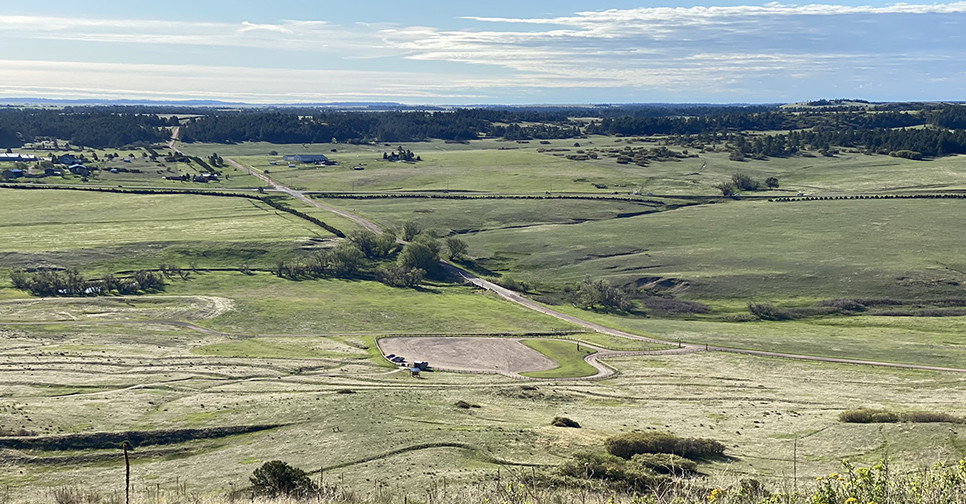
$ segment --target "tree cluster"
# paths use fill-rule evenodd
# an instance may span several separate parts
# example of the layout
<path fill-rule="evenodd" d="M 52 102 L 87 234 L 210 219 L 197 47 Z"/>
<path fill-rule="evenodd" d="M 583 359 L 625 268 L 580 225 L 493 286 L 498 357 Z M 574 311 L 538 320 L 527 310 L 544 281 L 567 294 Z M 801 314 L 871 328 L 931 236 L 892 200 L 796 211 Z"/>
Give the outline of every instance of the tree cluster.
<path fill-rule="evenodd" d="M 624 291 L 601 279 L 592 279 L 588 277 L 581 283 L 574 287 L 565 288 L 565 293 L 570 295 L 571 301 L 574 305 L 586 310 L 618 311 L 625 312 L 630 310 L 633 306 L 630 296 Z"/>
<path fill-rule="evenodd" d="M 19 269 L 11 271 L 10 276 L 13 287 L 26 291 L 35 296 L 50 297 L 72 297 L 117 295 L 131 295 L 165 291 L 164 274 L 146 270 L 138 270 L 129 276 L 119 277 L 112 274 L 107 274 L 100 278 L 86 279 L 75 267 L 64 271 L 42 270 L 32 274 Z"/>
<path fill-rule="evenodd" d="M 414 235 L 412 240 L 404 245 L 397 242 L 396 234 L 390 230 L 379 234 L 367 230 L 350 233 L 345 241 L 341 242 L 334 248 L 317 252 L 307 259 L 288 262 L 281 261 L 277 263 L 274 272 L 277 276 L 294 280 L 331 277 L 340 278 L 367 278 L 376 280 L 393 287 L 415 287 L 428 277 L 440 277 L 443 271 L 440 262 L 441 244 L 437 239 L 423 235 Z M 451 258 L 462 257 L 466 251 L 466 244 L 457 238 L 452 237 L 445 242 Z M 419 225 L 411 224 L 403 229 L 405 235 L 412 235 Z"/>

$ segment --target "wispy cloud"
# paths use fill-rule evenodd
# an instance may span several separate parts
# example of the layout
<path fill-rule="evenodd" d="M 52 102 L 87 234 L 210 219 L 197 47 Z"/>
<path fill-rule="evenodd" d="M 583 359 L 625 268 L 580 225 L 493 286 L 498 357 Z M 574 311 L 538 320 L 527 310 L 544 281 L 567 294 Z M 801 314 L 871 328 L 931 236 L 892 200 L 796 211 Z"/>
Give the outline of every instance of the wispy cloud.
<path fill-rule="evenodd" d="M 54 91 L 49 82 L 63 82 L 61 68 L 76 64 L 70 78 L 74 92 L 137 94 L 189 93 L 195 97 L 216 96 L 263 101 L 365 98 L 442 101 L 553 101 L 553 97 L 585 97 L 582 101 L 770 101 L 844 95 L 877 99 L 930 98 L 960 99 L 966 91 L 961 62 L 966 60 L 966 2 L 853 6 L 831 4 L 664 7 L 586 11 L 558 17 L 464 17 L 458 29 L 448 25 L 396 26 L 360 22 L 340 25 L 320 20 L 217 22 L 177 22 L 130 19 L 97 19 L 0 15 L 0 42 L 18 43 L 28 51 L 13 53 L 24 61 L 5 61 L 0 78 L 0 94 Z M 64 62 L 51 62 L 47 45 L 29 55 L 30 41 L 43 41 L 69 51 L 78 41 L 87 44 Z M 143 59 L 121 61 L 125 49 L 135 47 L 154 50 L 160 65 L 143 65 Z M 112 64 L 97 59 L 97 54 L 113 54 Z"/>

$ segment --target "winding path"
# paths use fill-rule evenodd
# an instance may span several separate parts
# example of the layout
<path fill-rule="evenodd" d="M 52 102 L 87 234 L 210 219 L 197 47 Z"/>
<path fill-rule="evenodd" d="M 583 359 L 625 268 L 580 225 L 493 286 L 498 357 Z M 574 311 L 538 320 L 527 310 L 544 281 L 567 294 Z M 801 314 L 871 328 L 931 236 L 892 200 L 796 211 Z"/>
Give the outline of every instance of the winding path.
<path fill-rule="evenodd" d="M 702 351 L 716 351 L 755 356 L 845 364 L 862 365 L 904 369 L 962 373 L 966 375 L 966 369 L 877 361 L 763 351 L 668 341 L 646 337 L 608 327 L 557 311 L 534 301 L 515 291 L 503 287 L 479 277 L 468 271 L 442 259 L 441 264 L 446 271 L 468 283 L 492 292 L 509 301 L 538 312 L 596 332 L 612 336 L 677 347 L 669 350 L 659 351 L 664 354 L 692 353 Z M 314 207 L 342 216 L 373 232 L 382 233 L 382 228 L 373 222 L 354 214 L 314 201 L 302 192 L 287 187 L 264 174 L 241 164 L 230 158 L 224 158 L 232 165 L 264 181 L 276 190 L 287 194 Z M 599 373 L 589 378 L 599 378 L 612 375 L 614 370 L 603 364 L 599 359 L 626 355 L 651 354 L 655 352 L 622 352 L 603 350 L 585 357 L 586 361 L 598 369 Z M 180 152 L 175 147 L 179 128 L 174 128 L 170 145 L 173 150 Z"/>

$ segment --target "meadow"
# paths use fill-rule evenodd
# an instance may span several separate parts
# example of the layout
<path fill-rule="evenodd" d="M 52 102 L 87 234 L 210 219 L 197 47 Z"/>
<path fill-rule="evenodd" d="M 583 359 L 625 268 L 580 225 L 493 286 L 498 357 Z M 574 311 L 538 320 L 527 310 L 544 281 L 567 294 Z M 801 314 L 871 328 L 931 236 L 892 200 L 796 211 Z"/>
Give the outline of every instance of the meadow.
<path fill-rule="evenodd" d="M 552 470 L 579 452 L 600 450 L 604 438 L 637 430 L 716 439 L 725 444 L 727 457 L 701 462 L 701 485 L 728 485 L 742 478 L 756 478 L 775 490 L 803 485 L 838 469 L 843 458 L 870 465 L 886 456 L 897 473 L 963 457 L 966 431 L 960 423 L 845 424 L 837 414 L 860 407 L 966 415 L 960 395 L 966 374 L 805 361 L 713 351 L 604 357 L 617 374 L 597 380 L 573 341 L 613 351 L 661 350 L 669 347 L 597 333 L 524 308 L 473 287 L 434 279 L 410 290 L 361 279 L 286 280 L 269 272 L 278 261 L 305 258 L 339 240 L 310 222 L 250 199 L 181 194 L 135 195 L 77 191 L 0 189 L 0 274 L 0 449 L 5 465 L 0 484 L 26 499 L 41 500 L 55 488 L 94 488 L 123 493 L 123 464 L 116 439 L 91 447 L 98 435 L 161 432 L 170 442 L 135 446 L 132 476 L 136 488 L 210 497 L 245 488 L 254 468 L 277 458 L 376 500 L 424 499 L 429 487 L 471 488 L 503 475 Z M 525 281 L 531 296 L 559 311 L 614 328 L 671 342 L 966 369 L 963 316 L 940 317 L 821 313 L 784 321 L 751 320 L 747 303 L 769 303 L 792 310 L 839 298 L 915 300 L 924 304 L 962 298 L 966 259 L 958 226 L 966 201 L 954 199 L 767 201 L 778 196 L 948 192 L 965 190 L 966 157 L 919 161 L 851 153 L 736 162 L 720 151 L 637 167 L 605 156 L 584 162 L 565 159 L 579 150 L 661 146 L 663 141 L 593 137 L 576 140 L 403 144 L 424 159 L 416 164 L 382 162 L 382 153 L 399 145 L 186 144 L 180 147 L 193 155 L 228 155 L 294 189 L 364 195 L 422 191 L 424 197 L 363 199 L 316 194 L 320 201 L 397 230 L 407 221 L 418 222 L 428 235 L 461 237 L 470 247 L 463 266 L 492 279 Z M 477 336 L 517 338 L 561 365 L 520 379 L 494 374 L 433 372 L 414 378 L 384 360 L 376 341 L 395 336 Z M 11 268 L 77 268 L 90 276 L 156 267 L 165 262 L 190 270 L 187 279 L 173 278 L 160 295 L 39 300 L 11 287 L 7 274 Z M 633 311 L 615 314 L 577 309 L 563 291 L 590 276 L 635 292 Z M 780 188 L 726 199 L 713 187 L 736 172 L 780 179 Z M 708 307 L 707 313 L 663 314 L 646 306 L 648 297 L 696 302 Z M 278 195 L 287 205 L 348 233 L 359 229 L 352 221 Z M 328 154 L 338 165 L 299 170 L 278 161 L 283 153 Z M 264 184 L 238 170 L 221 187 L 253 189 Z M 157 180 L 118 174 L 109 184 L 151 187 Z M 580 429 L 550 426 L 558 415 L 580 422 Z M 465 194 L 489 196 L 480 200 L 428 197 Z M 603 199 L 553 199 L 559 194 Z M 497 199 L 508 194 L 533 199 Z"/>

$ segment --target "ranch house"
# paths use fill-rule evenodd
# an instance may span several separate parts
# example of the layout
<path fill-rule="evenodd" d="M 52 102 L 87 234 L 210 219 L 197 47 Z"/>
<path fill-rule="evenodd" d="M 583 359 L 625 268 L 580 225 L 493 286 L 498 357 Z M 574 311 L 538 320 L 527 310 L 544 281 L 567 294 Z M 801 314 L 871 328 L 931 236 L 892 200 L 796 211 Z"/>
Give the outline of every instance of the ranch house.
<path fill-rule="evenodd" d="M 329 161 L 326 155 L 319 154 L 299 154 L 295 155 L 284 155 L 283 158 L 284 161 L 291 161 L 303 163 L 326 163 Z"/>

